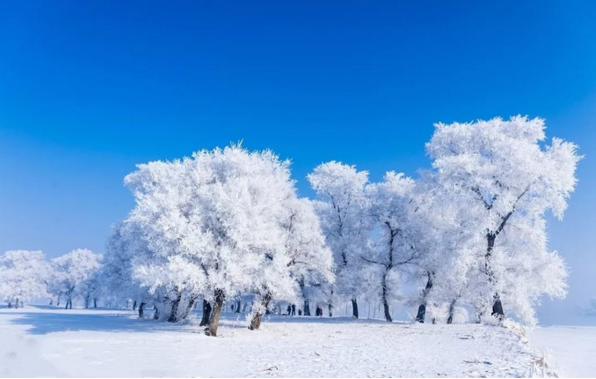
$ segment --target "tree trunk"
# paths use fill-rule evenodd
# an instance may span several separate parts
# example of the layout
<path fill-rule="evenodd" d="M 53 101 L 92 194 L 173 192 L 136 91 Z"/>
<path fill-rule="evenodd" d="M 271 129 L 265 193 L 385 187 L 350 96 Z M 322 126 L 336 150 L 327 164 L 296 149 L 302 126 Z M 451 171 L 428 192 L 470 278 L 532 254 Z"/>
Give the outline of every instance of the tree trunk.
<path fill-rule="evenodd" d="M 190 298 L 189 302 L 181 318 L 181 320 L 183 320 L 187 319 L 194 306 L 198 296 L 192 295 Z"/>
<path fill-rule="evenodd" d="M 86 295 L 85 298 L 85 309 L 88 309 L 89 308 L 90 296 L 91 295 Z"/>
<path fill-rule="evenodd" d="M 212 309 L 211 304 L 207 300 L 203 300 L 203 312 L 202 319 L 200 325 L 201 327 L 209 325 L 211 314 Z"/>
<path fill-rule="evenodd" d="M 354 298 L 351 300 L 353 313 L 353 318 L 358 319 L 359 317 L 359 310 L 358 303 L 356 298 Z"/>
<path fill-rule="evenodd" d="M 431 271 L 427 272 L 428 280 L 425 288 L 423 291 L 422 302 L 418 309 L 418 312 L 416 318 L 416 322 L 420 323 L 424 323 L 425 321 L 426 310 L 427 304 L 427 298 L 429 294 L 432 289 L 433 286 L 432 275 Z"/>
<path fill-rule="evenodd" d="M 452 324 L 453 322 L 455 307 L 457 300 L 455 299 L 454 298 L 450 304 L 449 311 L 449 313 L 447 323 L 448 324 Z"/>
<path fill-rule="evenodd" d="M 145 302 L 141 302 L 138 308 L 138 316 L 141 320 L 144 316 L 144 312 Z"/>
<path fill-rule="evenodd" d="M 176 299 L 172 302 L 171 312 L 167 321 L 171 323 L 175 323 L 179 321 L 178 315 L 178 311 L 180 303 L 182 299 L 182 292 L 178 292 Z"/>
<path fill-rule="evenodd" d="M 137 309 L 137 303 L 136 299 L 133 303 L 133 311 L 136 311 Z"/>
<path fill-rule="evenodd" d="M 387 322 L 392 322 L 388 300 L 388 294 L 387 281 L 386 279 L 387 275 L 387 271 L 383 274 L 382 281 L 382 300 L 384 311 L 385 318 Z"/>
<path fill-rule="evenodd" d="M 154 308 L 154 314 L 153 318 L 154 320 L 158 320 L 159 318 L 159 311 L 156 305 Z"/>
<path fill-rule="evenodd" d="M 485 256 L 486 260 L 485 264 L 485 268 L 488 278 L 489 283 L 493 288 L 496 281 L 495 275 L 490 263 L 497 235 L 496 233 L 492 232 L 487 234 L 487 252 Z M 493 296 L 493 300 L 492 315 L 493 316 L 500 320 L 503 320 L 505 316 L 499 292 L 495 292 Z"/>
<path fill-rule="evenodd" d="M 268 308 L 270 302 L 272 298 L 270 293 L 267 293 L 263 298 L 261 302 L 261 306 L 260 310 L 256 312 L 251 321 L 249 328 L 249 330 L 259 330 L 259 329 L 261 325 L 263 314 Z"/>
<path fill-rule="evenodd" d="M 310 305 L 308 300 L 305 300 L 304 303 L 304 316 L 311 316 Z"/>
<path fill-rule="evenodd" d="M 97 298 L 94 298 L 94 308 L 97 309 Z"/>
<path fill-rule="evenodd" d="M 241 300 L 238 300 L 236 308 L 236 312 L 237 314 L 241 313 L 242 300 L 241 302 Z"/>
<path fill-rule="evenodd" d="M 502 320 L 505 318 L 504 311 L 500 297 L 499 293 L 495 293 L 494 298 L 494 303 L 492 309 L 492 316 L 496 317 L 497 319 Z"/>
<path fill-rule="evenodd" d="M 211 317 L 209 326 L 205 330 L 205 335 L 216 337 L 219 323 L 221 316 L 222 309 L 224 305 L 225 295 L 223 291 L 218 289 L 219 290 L 215 290 L 214 308 Z"/>

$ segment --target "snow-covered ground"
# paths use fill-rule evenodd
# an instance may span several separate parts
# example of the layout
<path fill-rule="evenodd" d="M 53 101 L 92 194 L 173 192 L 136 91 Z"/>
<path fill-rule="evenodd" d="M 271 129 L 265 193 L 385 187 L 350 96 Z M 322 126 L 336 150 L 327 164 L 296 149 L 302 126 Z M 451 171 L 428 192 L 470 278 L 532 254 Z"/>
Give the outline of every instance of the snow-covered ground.
<path fill-rule="evenodd" d="M 534 347 L 545 352 L 556 364 L 558 373 L 562 376 L 566 377 L 583 378 L 591 378 L 596 377 L 596 326 L 551 326 L 536 328 L 528 335 Z"/>
<path fill-rule="evenodd" d="M 244 328 L 244 321 L 235 319 L 229 314 L 223 324 L 218 338 L 205 337 L 196 324 L 174 325 L 148 320 L 136 320 L 132 312 L 43 309 L 30 307 L 23 310 L 0 309 L 0 376 L 133 377 L 154 377 L 169 376 L 192 377 L 465 377 L 516 377 L 532 375 L 536 356 L 524 338 L 506 328 L 476 325 L 429 325 L 391 324 L 374 320 L 354 321 L 349 319 L 273 318 L 264 324 L 262 331 L 252 332 Z"/>

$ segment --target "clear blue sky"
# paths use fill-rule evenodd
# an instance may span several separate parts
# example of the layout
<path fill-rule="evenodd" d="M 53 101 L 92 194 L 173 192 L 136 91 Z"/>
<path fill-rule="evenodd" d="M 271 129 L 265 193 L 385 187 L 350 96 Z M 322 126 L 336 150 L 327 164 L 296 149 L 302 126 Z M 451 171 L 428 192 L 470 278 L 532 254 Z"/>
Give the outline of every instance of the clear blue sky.
<path fill-rule="evenodd" d="M 0 249 L 43 249 L 51 257 L 81 246 L 102 251 L 111 224 L 126 215 L 133 201 L 121 181 L 132 170 L 137 162 L 180 157 L 202 148 L 212 148 L 240 140 L 250 149 L 270 148 L 293 161 L 294 173 L 303 193 L 309 194 L 304 177 L 316 164 L 333 159 L 355 164 L 377 179 L 388 169 L 412 174 L 430 164 L 423 150 L 435 123 L 524 114 L 547 118 L 548 134 L 579 142 L 586 157 L 579 170 L 580 183 L 564 222 L 551 223 L 552 245 L 566 257 L 572 270 L 570 307 L 596 295 L 596 261 L 592 239 L 596 222 L 596 163 L 596 1 L 499 1 L 491 2 L 451 1 L 229 1 L 225 0 L 168 2 L 136 1 L 35 1 L 7 0 L 0 2 Z"/>

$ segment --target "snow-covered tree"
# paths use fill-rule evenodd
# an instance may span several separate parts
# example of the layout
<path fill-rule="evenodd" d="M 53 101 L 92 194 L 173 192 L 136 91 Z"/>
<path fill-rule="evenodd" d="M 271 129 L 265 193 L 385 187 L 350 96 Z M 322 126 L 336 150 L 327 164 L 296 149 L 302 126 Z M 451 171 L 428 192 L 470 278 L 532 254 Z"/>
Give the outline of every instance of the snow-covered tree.
<path fill-rule="evenodd" d="M 257 286 L 257 297 L 253 309 L 253 315 L 250 326 L 251 330 L 259 329 L 262 316 L 269 306 L 272 300 L 285 300 L 294 302 L 300 297 L 305 303 L 305 310 L 309 307 L 305 287 L 325 283 L 333 283 L 334 279 L 333 270 L 333 257 L 331 251 L 325 244 L 325 239 L 322 233 L 316 213 L 312 204 L 308 199 L 299 199 L 293 196 L 284 203 L 284 211 L 280 226 L 285 240 L 284 249 L 276 253 L 272 252 L 268 257 L 263 268 L 263 273 Z"/>
<path fill-rule="evenodd" d="M 159 289 L 177 307 L 179 303 L 191 304 L 199 295 L 214 303 L 206 333 L 215 337 L 225 299 L 248 293 L 282 300 L 297 297 L 296 281 L 292 274 L 297 262 L 292 265 L 292 251 L 288 249 L 288 231 L 283 226 L 292 215 L 288 203 L 296 199 L 296 190 L 289 171 L 289 162 L 281 160 L 270 151 L 249 152 L 240 146 L 231 146 L 224 149 L 196 152 L 192 157 L 172 162 L 155 162 L 138 166 L 138 171 L 125 178 L 135 197 L 136 205 L 123 225 L 137 229 L 144 252 L 133 259 L 133 275 L 140 284 L 154 292 Z M 177 308 L 171 309 L 170 314 L 178 314 Z"/>
<path fill-rule="evenodd" d="M 448 195 L 443 200 L 457 206 L 457 216 L 462 226 L 473 229 L 468 231 L 472 237 L 467 248 L 476 253 L 475 268 L 466 275 L 476 294 L 475 303 L 481 314 L 491 313 L 499 319 L 504 317 L 503 299 L 507 309 L 530 323 L 534 318 L 534 308 L 541 295 L 564 296 L 566 291 L 566 269 L 557 252 L 548 251 L 544 216 L 550 210 L 557 218 L 562 218 L 569 197 L 576 185 L 575 169 L 580 158 L 576 153 L 577 145 L 554 138 L 551 145 L 545 145 L 545 126 L 543 120 L 514 117 L 507 121 L 499 118 L 471 123 L 438 124 L 431 140 L 427 145 L 427 150 L 432 159 L 438 182 Z"/>
<path fill-rule="evenodd" d="M 415 182 L 410 178 L 394 172 L 387 172 L 383 182 L 369 185 L 366 192 L 370 203 L 370 215 L 374 223 L 376 236 L 372 248 L 361 258 L 366 262 L 373 265 L 374 280 L 379 284 L 375 286 L 383 306 L 385 319 L 391 323 L 390 299 L 398 299 L 400 279 L 400 269 L 406 265 L 414 263 L 421 257 L 417 245 L 420 238 L 416 221 Z"/>
<path fill-rule="evenodd" d="M 62 256 L 52 259 L 51 263 L 53 273 L 52 278 L 56 281 L 56 285 L 66 297 L 66 309 L 72 309 L 72 301 L 77 297 L 84 297 L 91 286 L 88 282 L 94 279 L 97 272 L 100 269 L 102 256 L 86 249 L 76 249 Z"/>
<path fill-rule="evenodd" d="M 368 205 L 365 190 L 368 183 L 368 173 L 364 171 L 357 171 L 355 167 L 333 161 L 319 165 L 307 178 L 317 195 L 316 207 L 327 244 L 332 249 L 336 266 L 336 284 L 332 289 L 332 294 L 342 297 L 346 297 L 351 300 L 353 317 L 359 318 L 357 297 L 362 291 L 362 256 L 368 248 L 370 231 L 373 226 L 367 212 Z"/>
<path fill-rule="evenodd" d="M 154 298 L 150 292 L 148 287 L 142 287 L 134 275 L 134 262 L 139 259 L 143 259 L 147 252 L 140 248 L 142 244 L 141 238 L 138 233 L 138 229 L 120 222 L 114 226 L 106 244 L 106 253 L 104 254 L 102 267 L 100 271 L 101 281 L 101 286 L 104 297 L 109 298 L 121 304 L 125 303 L 130 299 L 137 303 L 138 314 L 140 318 L 144 318 L 144 312 L 147 305 L 154 302 Z"/>
<path fill-rule="evenodd" d="M 47 296 L 45 281 L 49 272 L 47 263 L 43 252 L 39 251 L 16 250 L 4 253 L 0 258 L 0 297 L 1 295 L 11 308 L 14 303 L 15 308 L 22 307 L 24 303 L 40 297 Z"/>

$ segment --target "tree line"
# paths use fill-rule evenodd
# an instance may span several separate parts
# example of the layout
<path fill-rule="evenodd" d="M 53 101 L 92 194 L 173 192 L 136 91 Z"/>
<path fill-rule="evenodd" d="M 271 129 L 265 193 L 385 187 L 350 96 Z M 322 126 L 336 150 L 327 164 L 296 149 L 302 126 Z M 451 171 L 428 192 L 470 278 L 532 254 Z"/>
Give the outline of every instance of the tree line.
<path fill-rule="evenodd" d="M 202 324 L 207 335 L 216 336 L 224 303 L 250 298 L 249 329 L 258 330 L 265 314 L 278 304 L 295 304 L 304 315 L 311 315 L 311 306 L 326 307 L 330 316 L 338 305 L 351 304 L 353 318 L 359 318 L 361 298 L 381 305 L 386 321 L 392 321 L 395 304 L 401 303 L 413 308 L 416 322 L 483 322 L 511 317 L 526 323 L 535 323 L 535 309 L 544 296 L 561 297 L 566 294 L 567 267 L 558 252 L 549 250 L 545 216 L 550 213 L 561 220 L 577 181 L 575 173 L 580 158 L 575 144 L 555 138 L 547 144 L 544 120 L 516 117 L 468 123 L 438 124 L 426 148 L 431 164 L 414 178 L 391 171 L 380 182 L 371 182 L 367 172 L 337 161 L 320 164 L 307 178 L 316 196 L 312 199 L 299 196 L 288 162 L 270 151 L 250 151 L 239 145 L 200 151 L 179 160 L 144 163 L 124 179 L 136 203 L 126 218 L 115 225 L 103 256 L 91 259 L 89 251 L 77 251 L 53 260 L 50 265 L 54 279 L 38 281 L 38 288 L 22 279 L 16 287 L 30 288 L 12 293 L 1 283 L 0 294 L 15 304 L 42 290 L 63 296 L 68 305 L 76 293 L 88 303 L 96 293 L 113 300 L 134 299 L 142 316 L 149 305 L 154 310 L 153 317 L 170 322 L 185 320 L 196 306 L 203 306 Z M 36 265 L 44 261 L 42 253 L 9 252 L 4 255 L 0 267 L 0 283 L 15 280 L 16 272 L 43 272 Z M 57 273 L 73 270 L 72 266 L 82 266 L 67 279 Z M 29 261 L 17 270 L 15 260 Z"/>

